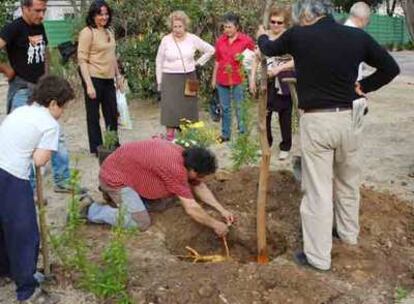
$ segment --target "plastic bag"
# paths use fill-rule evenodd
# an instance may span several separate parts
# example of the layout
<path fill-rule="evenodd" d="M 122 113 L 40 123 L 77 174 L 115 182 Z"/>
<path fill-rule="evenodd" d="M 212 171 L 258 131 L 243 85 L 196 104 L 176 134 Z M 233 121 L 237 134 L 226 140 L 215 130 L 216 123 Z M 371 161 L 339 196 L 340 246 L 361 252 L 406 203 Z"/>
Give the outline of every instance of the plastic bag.
<path fill-rule="evenodd" d="M 132 129 L 132 123 L 130 118 L 128 106 L 126 98 L 125 93 L 123 93 L 119 90 L 117 90 L 116 93 L 117 107 L 119 114 L 118 123 L 121 128 L 128 129 Z"/>
<path fill-rule="evenodd" d="M 212 120 L 216 122 L 220 121 L 221 117 L 221 108 L 219 99 L 218 95 L 217 90 L 214 90 L 212 96 L 210 100 L 209 108 L 209 112 Z"/>

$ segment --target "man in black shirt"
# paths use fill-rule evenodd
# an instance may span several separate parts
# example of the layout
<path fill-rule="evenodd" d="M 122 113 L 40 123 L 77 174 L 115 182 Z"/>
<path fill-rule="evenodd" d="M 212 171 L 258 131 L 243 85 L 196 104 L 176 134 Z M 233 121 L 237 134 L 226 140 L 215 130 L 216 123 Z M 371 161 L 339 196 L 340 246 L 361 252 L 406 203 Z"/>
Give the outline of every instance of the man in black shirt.
<path fill-rule="evenodd" d="M 294 257 L 296 262 L 309 265 L 320 270 L 328 270 L 331 266 L 332 228 L 334 224 L 342 241 L 356 245 L 359 232 L 359 192 L 360 176 L 359 149 L 362 130 L 361 119 L 352 108 L 354 100 L 361 98 L 366 93 L 376 90 L 390 82 L 400 71 L 394 59 L 370 36 L 362 30 L 340 25 L 332 18 L 333 6 L 330 0 L 298 0 L 293 7 L 293 16 L 300 25 L 287 30 L 278 40 L 270 41 L 261 27 L 258 33 L 258 42 L 260 50 L 267 56 L 277 56 L 291 53 L 295 62 L 299 102 L 299 106 L 304 112 L 300 122 L 302 161 L 302 179 L 304 196 L 300 207 L 304 242 L 304 252 L 297 252 Z M 376 72 L 357 83 L 358 67 L 362 61 L 376 68 Z"/>
<path fill-rule="evenodd" d="M 33 86 L 41 76 L 47 73 L 47 47 L 48 41 L 43 22 L 47 5 L 47 0 L 21 0 L 22 17 L 18 18 L 9 24 L 3 27 L 0 32 L 0 48 L 5 47 L 7 52 L 12 71 L 5 65 L 0 65 L 0 72 L 5 74 L 9 81 L 7 113 L 9 113 L 16 108 L 25 105 L 30 97 Z M 58 151 L 53 153 L 52 162 L 53 175 L 55 186 L 55 192 L 70 192 L 68 181 L 70 177 L 69 162 L 69 157 L 62 132 L 60 132 L 59 145 Z M 33 176 L 32 174 L 31 181 L 33 188 L 35 184 Z"/>

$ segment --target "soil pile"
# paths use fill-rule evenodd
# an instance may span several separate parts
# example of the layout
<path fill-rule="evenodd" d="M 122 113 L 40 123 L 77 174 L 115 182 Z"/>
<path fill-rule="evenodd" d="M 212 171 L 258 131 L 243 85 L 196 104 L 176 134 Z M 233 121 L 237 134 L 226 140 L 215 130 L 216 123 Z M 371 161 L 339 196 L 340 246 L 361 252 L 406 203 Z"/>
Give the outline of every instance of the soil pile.
<path fill-rule="evenodd" d="M 239 220 L 231 229 L 228 239 L 232 261 L 214 264 L 194 264 L 189 260 L 182 260 L 178 256 L 188 254 L 184 246 L 190 246 L 203 255 L 224 254 L 223 243 L 212 231 L 192 221 L 178 204 L 160 213 L 151 214 L 155 225 L 148 231 L 132 237 L 129 242 L 130 276 L 129 289 L 136 303 L 270 303 L 392 303 L 395 287 L 402 286 L 409 289 L 414 285 L 412 273 L 414 258 L 414 211 L 407 203 L 390 194 L 377 192 L 367 188 L 362 188 L 361 217 L 361 231 L 359 244 L 353 247 L 334 240 L 332 270 L 325 274 L 297 267 L 292 261 L 290 254 L 301 246 L 301 238 L 299 209 L 301 193 L 291 174 L 286 171 L 274 172 L 270 174 L 267 213 L 268 240 L 271 262 L 267 265 L 259 265 L 254 262 L 256 251 L 256 199 L 258 184 L 258 168 L 248 168 L 228 176 L 227 180 L 209 179 L 208 184 L 222 204 L 237 214 Z M 109 229 L 103 226 L 89 225 L 83 231 L 97 257 L 108 239 Z M 214 216 L 218 215 L 211 210 L 207 210 Z"/>

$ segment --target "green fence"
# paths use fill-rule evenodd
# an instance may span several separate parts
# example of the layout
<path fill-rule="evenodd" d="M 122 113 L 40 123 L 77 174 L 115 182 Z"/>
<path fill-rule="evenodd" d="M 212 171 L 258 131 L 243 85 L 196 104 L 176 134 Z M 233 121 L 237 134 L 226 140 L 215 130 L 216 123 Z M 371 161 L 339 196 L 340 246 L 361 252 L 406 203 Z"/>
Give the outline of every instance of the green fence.
<path fill-rule="evenodd" d="M 370 24 L 365 30 L 370 34 L 382 45 L 402 45 L 411 41 L 411 38 L 409 34 L 405 23 L 405 19 L 401 17 L 392 17 L 376 15 L 372 15 Z M 45 26 L 50 46 L 54 47 L 63 42 L 72 40 L 71 34 L 72 32 L 72 22 L 69 20 L 63 20 L 61 21 L 46 21 Z M 335 14 L 336 19 L 341 22 L 347 19 L 348 14 Z"/>
<path fill-rule="evenodd" d="M 50 47 L 55 47 L 59 44 L 63 42 L 70 41 L 72 40 L 72 22 L 69 20 L 59 20 L 57 21 L 45 21 L 44 23 Z"/>
<path fill-rule="evenodd" d="M 371 15 L 370 23 L 366 29 L 366 31 L 378 41 L 382 45 L 402 45 L 407 43 L 411 41 L 411 38 L 409 34 L 406 26 L 405 19 L 401 17 L 393 17 L 377 15 Z M 335 18 L 339 21 L 344 21 L 349 16 L 346 14 L 335 14 Z"/>

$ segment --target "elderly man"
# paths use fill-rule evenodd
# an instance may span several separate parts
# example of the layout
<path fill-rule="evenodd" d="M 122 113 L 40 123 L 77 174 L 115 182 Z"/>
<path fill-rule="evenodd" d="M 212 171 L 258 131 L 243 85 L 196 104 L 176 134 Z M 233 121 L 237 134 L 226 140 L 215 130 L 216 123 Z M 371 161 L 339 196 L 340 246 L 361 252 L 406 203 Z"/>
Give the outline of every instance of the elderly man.
<path fill-rule="evenodd" d="M 344 24 L 344 25 L 356 28 L 363 29 L 367 26 L 370 20 L 370 15 L 371 11 L 369 6 L 364 2 L 356 2 L 351 8 L 349 13 L 349 17 Z M 363 77 L 364 64 L 362 62 L 359 66 L 357 79 L 358 81 L 362 79 Z"/>
<path fill-rule="evenodd" d="M 129 227 L 136 227 L 144 231 L 150 226 L 151 222 L 148 210 L 155 202 L 153 201 L 177 196 L 186 213 L 197 222 L 213 229 L 218 236 L 224 236 L 228 231 L 228 225 L 235 221 L 232 213 L 228 211 L 219 203 L 203 181 L 204 177 L 215 172 L 216 168 L 216 158 L 211 152 L 203 148 L 192 147 L 184 150 L 179 146 L 164 140 L 154 139 L 134 142 L 123 145 L 114 152 L 103 162 L 99 176 L 100 187 L 106 196 L 124 210 L 124 226 Z M 87 216 L 89 221 L 97 223 L 116 224 L 120 209 L 96 203 L 92 203 L 88 209 Z M 222 216 L 226 222 L 226 224 L 209 216 L 195 200 L 194 195 L 203 202 L 216 209 Z"/>
<path fill-rule="evenodd" d="M 334 222 L 341 241 L 351 244 L 357 244 L 359 229 L 359 200 L 360 168 L 359 157 L 362 128 L 355 120 L 352 107 L 354 101 L 364 94 L 378 89 L 391 81 L 400 71 L 393 58 L 371 37 L 363 31 L 336 23 L 332 17 L 333 7 L 331 0 L 298 0 L 293 7 L 293 17 L 300 25 L 287 30 L 278 40 L 270 41 L 263 28 L 258 29 L 259 38 L 258 43 L 261 51 L 268 56 L 277 56 L 290 53 L 294 58 L 297 76 L 299 107 L 304 110 L 300 123 L 302 158 L 302 183 L 304 195 L 300 208 L 303 234 L 304 252 L 295 253 L 294 258 L 297 263 L 310 266 L 319 270 L 329 270 L 331 265 L 332 231 Z M 358 66 L 363 61 L 377 69 L 375 73 L 357 83 Z"/>

